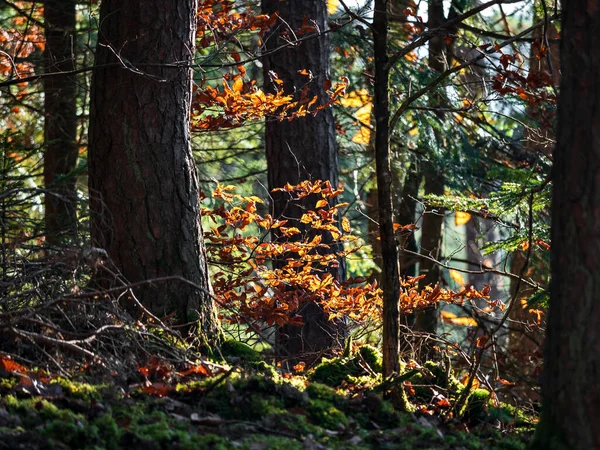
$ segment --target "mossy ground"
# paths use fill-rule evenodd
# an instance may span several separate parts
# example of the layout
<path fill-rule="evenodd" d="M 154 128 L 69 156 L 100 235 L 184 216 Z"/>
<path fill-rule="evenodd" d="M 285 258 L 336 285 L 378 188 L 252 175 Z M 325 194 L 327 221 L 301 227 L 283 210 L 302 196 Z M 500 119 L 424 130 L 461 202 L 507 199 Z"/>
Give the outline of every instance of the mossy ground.
<path fill-rule="evenodd" d="M 463 422 L 442 419 L 433 408 L 426 413 L 422 402 L 418 413 L 397 412 L 378 387 L 381 377 L 371 375 L 372 383 L 353 384 L 345 379 L 342 387 L 332 387 L 303 376 L 285 376 L 263 362 L 260 368 L 252 359 L 248 365 L 212 377 L 181 380 L 169 387 L 139 383 L 128 386 L 119 386 L 109 382 L 97 383 L 59 379 L 31 384 L 16 376 L 6 377 L 0 385 L 0 448 L 47 449 L 292 449 L 483 449 L 525 449 L 532 432 L 529 419 L 519 411 L 506 405 L 496 408 L 488 406 L 488 391 L 471 394 L 475 402 L 466 404 L 470 415 L 470 433 Z M 377 366 L 377 355 L 368 350 L 360 355 L 374 370 Z M 436 376 L 432 367 L 425 374 L 429 377 Z M 342 366 L 355 357 L 345 356 Z M 355 372 L 355 377 L 366 376 Z"/>

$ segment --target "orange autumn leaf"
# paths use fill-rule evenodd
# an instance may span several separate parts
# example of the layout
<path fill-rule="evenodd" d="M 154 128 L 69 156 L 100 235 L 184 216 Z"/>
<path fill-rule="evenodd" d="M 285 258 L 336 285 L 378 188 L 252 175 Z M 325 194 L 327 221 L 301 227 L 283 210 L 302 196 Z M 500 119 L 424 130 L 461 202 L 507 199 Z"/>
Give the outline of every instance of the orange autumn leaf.
<path fill-rule="evenodd" d="M 469 213 L 457 211 L 455 214 L 455 225 L 459 226 L 468 223 L 471 218 L 471 216 Z"/>
<path fill-rule="evenodd" d="M 451 403 L 449 402 L 447 398 L 444 397 L 437 400 L 436 405 L 437 406 L 441 408 L 447 408 L 451 407 Z"/>
<path fill-rule="evenodd" d="M 469 381 L 469 376 L 468 374 L 464 374 L 461 378 L 460 380 L 463 385 L 466 386 L 468 385 Z M 473 379 L 472 388 L 475 389 L 479 388 L 480 384 L 478 379 L 476 378 Z"/>
<path fill-rule="evenodd" d="M 541 324 L 541 319 L 544 314 L 545 314 L 544 311 L 543 311 L 539 309 L 529 309 L 529 311 L 528 312 L 535 315 L 537 320 L 537 325 Z"/>
<path fill-rule="evenodd" d="M 342 229 L 345 231 L 343 232 L 349 233 L 351 230 L 349 220 L 345 217 L 343 218 L 342 219 L 342 223 L 341 221 Z"/>
<path fill-rule="evenodd" d="M 455 314 L 448 311 L 442 311 L 441 315 L 443 323 L 448 323 L 461 326 L 478 326 L 477 321 L 470 317 L 459 317 Z"/>
<path fill-rule="evenodd" d="M 25 367 L 9 358 L 5 357 L 0 357 L 0 370 L 9 373 L 19 373 L 24 374 L 28 372 Z"/>
<path fill-rule="evenodd" d="M 463 286 L 465 285 L 465 281 L 462 275 L 459 271 L 450 268 L 449 273 L 450 276 L 458 285 Z"/>
<path fill-rule="evenodd" d="M 513 382 L 511 382 L 507 380 L 500 378 L 499 378 L 495 381 L 498 381 L 500 384 L 508 386 L 513 386 L 516 384 Z"/>

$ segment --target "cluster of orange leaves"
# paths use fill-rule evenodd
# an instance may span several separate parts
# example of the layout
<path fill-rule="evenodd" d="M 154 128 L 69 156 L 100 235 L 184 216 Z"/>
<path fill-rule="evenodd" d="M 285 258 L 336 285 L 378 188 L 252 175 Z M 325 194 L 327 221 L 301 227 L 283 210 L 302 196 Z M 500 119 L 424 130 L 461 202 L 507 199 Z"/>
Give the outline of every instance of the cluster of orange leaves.
<path fill-rule="evenodd" d="M 197 11 L 197 31 L 198 47 L 203 48 L 227 41 L 231 41 L 239 32 L 256 31 L 263 32 L 272 26 L 276 20 L 276 16 L 270 16 L 262 14 L 255 14 L 252 10 L 236 11 L 234 0 L 200 0 Z"/>
<path fill-rule="evenodd" d="M 400 307 L 403 312 L 412 312 L 415 310 L 426 308 L 441 302 L 457 304 L 462 304 L 466 301 L 472 301 L 478 299 L 489 299 L 491 288 L 487 285 L 481 290 L 475 289 L 472 285 L 463 287 L 458 291 L 440 288 L 439 284 L 426 286 L 419 290 L 417 286 L 419 280 L 424 278 L 425 274 L 417 277 L 410 277 L 402 281 L 402 289 L 400 297 Z"/>
<path fill-rule="evenodd" d="M 292 202 L 310 195 L 316 199 L 314 209 L 306 211 L 299 220 L 282 220 L 256 211 L 262 200 L 254 196 L 245 197 L 234 193 L 236 187 L 218 185 L 212 195 L 220 204 L 212 209 L 203 208 L 202 215 L 216 224 L 204 233 L 209 260 L 221 269 L 213 275 L 213 288 L 220 303 L 233 311 L 226 318 L 230 322 L 273 325 L 298 321 L 297 312 L 304 303 L 317 302 L 333 317 L 351 314 L 357 320 L 364 320 L 370 316 L 379 315 L 381 306 L 381 292 L 376 283 L 370 283 L 363 279 L 351 279 L 341 282 L 332 275 L 339 266 L 339 260 L 358 250 L 359 246 L 343 245 L 357 242 L 357 238 L 351 235 L 349 221 L 345 218 L 338 222 L 339 209 L 347 204 L 335 204 L 332 200 L 341 194 L 342 189 L 334 189 L 328 181 L 305 181 L 295 186 L 287 185 L 278 190 L 288 193 Z M 268 240 L 270 233 L 276 230 L 278 239 Z M 273 268 L 268 267 L 273 260 L 283 262 Z M 327 245 L 324 241 L 335 242 Z"/>
<path fill-rule="evenodd" d="M 339 220 L 339 210 L 348 204 L 332 201 L 344 191 L 341 187 L 334 189 L 328 181 L 304 181 L 295 186 L 289 184 L 276 190 L 288 193 L 290 203 L 308 197 L 315 200 L 315 209 L 306 210 L 299 219 L 283 220 L 258 212 L 258 204 L 264 203 L 256 196 L 245 197 L 235 193 L 235 187 L 218 185 L 212 195 L 214 208 L 203 208 L 202 215 L 213 224 L 204 234 L 209 261 L 220 268 L 213 276 L 213 287 L 219 303 L 230 311 L 224 319 L 234 323 L 246 323 L 257 329 L 263 324 L 270 326 L 299 321 L 298 311 L 305 303 L 316 302 L 333 318 L 345 316 L 358 323 L 381 319 L 383 294 L 375 281 L 370 282 L 363 278 L 356 278 L 340 281 L 334 276 L 340 260 L 360 250 L 359 238 L 351 234 L 350 222 L 345 217 Z M 489 296 L 489 286 L 480 292 L 468 286 L 457 292 L 432 285 L 418 290 L 417 285 L 421 277 L 403 279 L 400 306 L 406 312 L 431 306 L 441 301 L 457 303 Z M 397 228 L 401 230 L 417 228 L 408 226 Z"/>
<path fill-rule="evenodd" d="M 229 84 L 229 76 L 224 77 L 222 90 L 208 86 L 194 89 L 192 126 L 198 130 L 211 130 L 238 127 L 250 120 L 273 119 L 281 121 L 290 120 L 310 114 L 314 115 L 335 103 L 343 96 L 349 83 L 347 78 L 343 77 L 340 83 L 331 86 L 331 81 L 326 87 L 329 98 L 318 104 L 319 99 L 315 96 L 310 97 L 308 84 L 300 91 L 300 98 L 296 99 L 293 95 L 286 94 L 282 88 L 283 82 L 276 73 L 271 72 L 271 80 L 276 88 L 274 93 L 266 93 L 255 86 L 255 80 L 244 82 L 241 75 L 236 75 L 231 86 Z M 310 73 L 306 71 L 299 72 L 310 78 Z"/>
<path fill-rule="evenodd" d="M 290 120 L 310 114 L 315 114 L 337 102 L 344 95 L 349 82 L 344 76 L 339 84 L 327 81 L 324 87 L 327 93 L 327 98 L 322 99 L 309 95 L 309 84 L 312 80 L 312 74 L 305 70 L 298 71 L 307 77 L 307 83 L 302 89 L 298 89 L 299 95 L 288 94 L 284 92 L 282 81 L 274 71 L 269 74 L 274 88 L 274 93 L 267 93 L 257 87 L 255 80 L 245 80 L 246 70 L 239 51 L 239 45 L 231 45 L 237 43 L 242 33 L 251 36 L 258 35 L 258 45 L 263 34 L 275 25 L 278 19 L 277 14 L 272 15 L 256 14 L 250 9 L 240 11 L 236 10 L 234 1 L 226 0 L 204 0 L 199 4 L 197 16 L 197 36 L 198 48 L 202 50 L 211 49 L 211 55 L 220 54 L 219 60 L 230 58 L 231 64 L 223 63 L 223 69 L 230 65 L 237 73 L 228 70 L 222 77 L 222 88 L 208 85 L 205 81 L 194 87 L 192 110 L 192 128 L 201 131 L 239 127 L 248 121 L 265 119 L 280 120 Z M 314 27 L 303 24 L 302 28 L 298 30 L 295 35 L 299 36 L 308 31 L 315 31 Z M 296 87 L 288 87 L 290 91 Z"/>
<path fill-rule="evenodd" d="M 33 75 L 35 67 L 33 62 L 27 60 L 31 55 L 37 51 L 43 51 L 45 47 L 45 41 L 43 29 L 35 23 L 32 23 L 25 17 L 17 15 L 11 19 L 13 26 L 12 28 L 0 29 L 0 75 L 20 78 Z M 15 2 L 16 6 L 30 11 L 32 16 L 41 21 L 43 14 L 43 8 L 37 6 L 33 8 L 25 6 L 23 2 Z M 18 88 L 24 89 L 27 83 L 21 83 Z"/>
<path fill-rule="evenodd" d="M 553 89 L 549 89 L 552 85 L 552 77 L 550 73 L 544 70 L 536 71 L 530 70 L 527 75 L 523 75 L 520 68 L 514 67 L 518 57 L 512 54 L 504 53 L 497 43 L 494 46 L 494 50 L 500 54 L 499 59 L 501 67 L 493 78 L 492 89 L 502 95 L 510 94 L 515 95 L 525 102 L 531 107 L 538 107 L 533 109 L 540 112 L 543 126 L 553 127 L 552 121 L 555 114 L 553 107 L 549 112 L 547 108 L 540 107 L 542 105 L 556 105 L 557 101 L 557 97 L 556 93 Z M 491 46 L 491 44 L 487 44 L 481 48 L 485 48 Z M 538 41 L 537 46 L 541 45 Z"/>

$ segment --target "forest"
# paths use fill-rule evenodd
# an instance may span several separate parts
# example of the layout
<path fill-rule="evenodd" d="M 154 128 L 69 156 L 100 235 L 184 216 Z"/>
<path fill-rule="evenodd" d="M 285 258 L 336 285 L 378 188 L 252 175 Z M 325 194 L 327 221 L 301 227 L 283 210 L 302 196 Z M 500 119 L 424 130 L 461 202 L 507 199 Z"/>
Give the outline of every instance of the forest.
<path fill-rule="evenodd" d="M 600 304 L 594 283 L 600 279 L 600 139 L 594 130 L 600 122 L 600 59 L 594 49 L 600 40 L 600 1 L 591 0 L 0 0 L 0 449 L 515 449 L 600 449 Z"/>

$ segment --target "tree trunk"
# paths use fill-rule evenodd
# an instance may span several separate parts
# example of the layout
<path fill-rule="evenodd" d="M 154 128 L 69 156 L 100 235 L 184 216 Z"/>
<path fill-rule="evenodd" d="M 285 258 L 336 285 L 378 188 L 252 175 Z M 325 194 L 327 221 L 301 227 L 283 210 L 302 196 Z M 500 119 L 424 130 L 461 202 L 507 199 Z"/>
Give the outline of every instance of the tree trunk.
<path fill-rule="evenodd" d="M 207 339 L 214 338 L 218 330 L 214 304 L 209 294 L 210 286 L 201 227 L 197 176 L 190 145 L 190 113 L 192 78 L 191 66 L 194 56 L 196 0 L 165 2 L 161 0 L 132 1 L 104 0 L 101 5 L 99 39 L 91 94 L 89 148 L 89 182 L 93 245 L 106 249 L 112 261 L 130 283 L 167 276 L 180 276 L 192 282 L 194 286 L 181 282 L 159 283 L 135 289 L 135 294 L 150 311 L 161 317 L 174 313 L 178 324 L 195 321 Z"/>
<path fill-rule="evenodd" d="M 265 39 L 267 51 L 275 51 L 263 58 L 265 91 L 273 91 L 270 73 L 275 72 L 282 81 L 285 91 L 299 98 L 303 87 L 308 87 L 308 98 L 315 96 L 322 102 L 327 98 L 325 84 L 329 80 L 330 64 L 330 38 L 328 33 L 283 48 L 305 24 L 315 27 L 314 33 L 327 31 L 327 2 L 323 0 L 262 0 L 262 12 L 271 15 L 277 13 L 280 18 Z M 265 133 L 269 190 L 283 186 L 287 183 L 294 185 L 304 180 L 329 180 L 335 189 L 338 185 L 338 161 L 333 112 L 328 108 L 315 115 L 309 115 L 290 121 L 267 121 Z M 279 344 L 283 355 L 294 356 L 308 352 L 318 352 L 337 344 L 339 327 L 329 322 L 322 308 L 307 304 L 299 313 L 303 316 L 304 326 L 285 325 L 281 331 Z M 316 197 L 309 196 L 298 201 L 290 202 L 285 192 L 272 192 L 272 212 L 274 216 L 289 219 L 300 219 L 306 210 L 315 208 Z M 340 246 L 333 243 L 330 233 L 324 232 L 322 242 L 331 246 L 328 252 L 341 250 Z M 340 261 L 340 269 L 331 269 L 332 274 L 340 280 L 344 278 L 343 261 Z M 301 229 L 300 240 L 306 230 L 298 221 L 294 225 Z M 312 73 L 312 81 L 305 75 L 299 74 L 303 69 Z M 274 232 L 273 238 L 281 240 L 281 236 Z M 281 267 L 285 262 L 275 262 Z M 333 200 L 329 204 L 334 205 L 337 201 Z"/>
<path fill-rule="evenodd" d="M 415 163 L 412 163 L 405 177 L 400 204 L 397 209 L 398 211 L 398 223 L 404 226 L 416 222 L 416 215 L 417 199 L 422 176 Z M 401 251 L 405 249 L 414 252 L 418 252 L 418 248 L 414 232 L 411 231 L 400 237 L 400 272 L 402 277 L 413 277 L 417 276 L 417 257 L 410 254 L 405 254 Z"/>
<path fill-rule="evenodd" d="M 45 119 L 44 128 L 45 141 L 44 166 L 44 181 L 46 192 L 44 201 L 46 237 L 48 244 L 56 245 L 76 237 L 77 227 L 76 207 L 77 203 L 76 184 L 76 177 L 72 172 L 76 167 L 78 152 L 76 140 L 77 120 L 76 107 L 77 85 L 72 76 L 46 77 L 43 82 Z M 76 42 L 75 34 L 76 8 L 76 0 L 44 0 L 45 54 L 46 73 L 58 72 L 72 70 L 74 66 L 73 53 Z"/>
<path fill-rule="evenodd" d="M 425 214 L 422 221 L 421 248 L 421 254 L 433 259 L 438 260 L 441 255 L 442 236 L 444 217 L 442 213 L 436 211 Z M 415 330 L 431 333 L 435 333 L 437 329 L 437 307 L 431 307 L 425 310 L 417 312 L 414 325 Z M 419 283 L 420 288 L 430 285 L 434 285 L 440 281 L 441 274 L 439 265 L 428 259 L 422 259 L 420 263 L 420 273 L 425 276 Z M 424 188 L 425 194 L 444 195 L 444 186 L 443 175 L 435 174 L 430 168 L 425 173 L 425 179 Z"/>
<path fill-rule="evenodd" d="M 600 98 L 597 87 L 600 80 L 600 53 L 595 49 L 600 43 L 600 3 L 586 0 L 562 1 L 561 54 L 562 76 L 559 105 L 558 141 L 554 154 L 553 169 L 552 232 L 552 278 L 543 383 L 543 411 L 534 446 L 539 449 L 555 448 L 600 449 L 600 385 L 597 380 L 600 369 L 600 304 L 598 297 L 600 286 L 600 222 L 597 215 L 600 210 L 600 143 L 597 130 L 600 119 Z"/>
<path fill-rule="evenodd" d="M 421 253 L 437 260 L 441 253 L 442 235 L 444 218 L 442 214 L 430 212 L 424 215 L 422 223 L 421 246 Z M 434 71 L 442 73 L 445 69 L 446 45 L 443 36 L 439 35 L 432 38 L 429 42 L 429 53 L 428 64 Z M 442 173 L 431 164 L 426 164 L 424 190 L 426 195 L 444 195 L 444 178 Z M 435 333 L 437 328 L 437 307 L 432 307 L 416 313 L 414 330 Z M 421 288 L 427 285 L 434 285 L 439 282 L 441 273 L 438 264 L 428 259 L 421 259 L 420 272 L 426 276 L 419 283 Z M 430 29 L 440 27 L 445 21 L 443 6 L 443 0 L 430 0 L 428 10 L 428 25 Z M 432 93 L 432 107 L 441 107 L 445 104 L 443 96 Z M 437 145 L 443 145 L 441 136 L 436 131 Z M 429 350 L 424 356 L 428 358 L 432 356 Z"/>
<path fill-rule="evenodd" d="M 382 254 L 383 324 L 383 372 L 385 376 L 400 372 L 399 355 L 399 303 L 400 289 L 399 266 L 399 254 L 393 227 L 392 180 L 389 141 L 389 95 L 388 86 L 389 74 L 387 48 L 388 25 L 387 20 L 386 0 L 375 0 L 374 9 L 373 27 L 375 70 L 374 101 L 374 112 L 376 127 L 375 134 L 375 151 L 379 212 L 379 219 Z"/>

